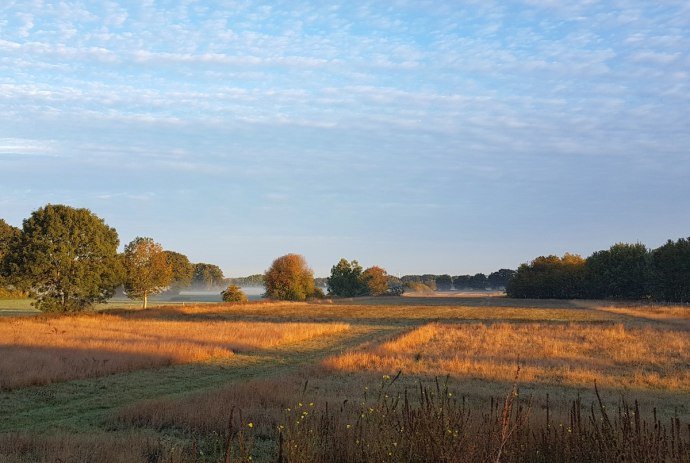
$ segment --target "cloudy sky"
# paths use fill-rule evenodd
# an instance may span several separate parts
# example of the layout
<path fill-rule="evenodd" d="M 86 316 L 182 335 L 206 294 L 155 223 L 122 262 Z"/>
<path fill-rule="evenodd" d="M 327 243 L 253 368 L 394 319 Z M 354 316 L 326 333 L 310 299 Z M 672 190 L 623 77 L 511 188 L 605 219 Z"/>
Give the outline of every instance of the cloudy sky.
<path fill-rule="evenodd" d="M 89 208 L 118 230 L 122 243 L 147 235 L 194 260 L 219 264 L 228 276 L 265 271 L 273 258 L 289 252 L 303 253 L 318 275 L 325 275 L 340 257 L 383 266 L 393 273 L 471 273 L 514 267 L 541 254 L 576 252 L 586 255 L 620 241 L 658 246 L 667 239 L 690 235 L 690 4 L 686 1 L 379 1 L 48 1 L 0 1 L 0 216 L 16 226 L 34 210 L 49 202 Z"/>

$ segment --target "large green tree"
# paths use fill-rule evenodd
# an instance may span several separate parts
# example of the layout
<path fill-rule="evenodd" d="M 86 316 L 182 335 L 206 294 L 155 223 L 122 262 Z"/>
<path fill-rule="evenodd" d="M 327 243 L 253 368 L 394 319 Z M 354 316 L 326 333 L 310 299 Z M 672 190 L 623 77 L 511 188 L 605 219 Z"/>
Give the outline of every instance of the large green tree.
<path fill-rule="evenodd" d="M 352 297 L 361 296 L 367 294 L 367 287 L 362 278 L 363 269 L 359 264 L 357 260 L 350 262 L 342 257 L 338 263 L 331 268 L 331 274 L 327 281 L 328 292 L 333 295 L 343 297 Z"/>
<path fill-rule="evenodd" d="M 166 259 L 172 270 L 172 276 L 169 291 L 177 295 L 182 289 L 187 288 L 191 285 L 195 268 L 186 255 L 177 252 L 164 250 Z"/>
<path fill-rule="evenodd" d="M 126 245 L 123 256 L 125 275 L 124 287 L 126 295 L 132 299 L 139 299 L 143 301 L 143 309 L 147 308 L 148 297 L 159 293 L 166 289 L 171 283 L 173 274 L 172 266 L 168 263 L 166 255 L 161 245 L 155 242 L 152 238 L 144 237 L 138 237 Z"/>
<path fill-rule="evenodd" d="M 193 286 L 209 290 L 215 287 L 218 287 L 224 284 L 224 276 L 222 270 L 216 265 L 204 263 L 194 264 L 194 273 L 192 282 Z"/>
<path fill-rule="evenodd" d="M 313 272 L 308 266 L 303 256 L 295 254 L 288 254 L 274 260 L 271 266 L 264 274 L 264 284 L 266 291 L 266 296 L 272 299 L 298 301 L 303 301 L 315 295 L 315 289 Z"/>
<path fill-rule="evenodd" d="M 21 234 L 10 245 L 6 258 L 7 266 L 13 282 L 23 289 L 28 289 L 36 299 L 34 305 L 41 310 L 63 312 L 84 310 L 97 302 L 103 302 L 112 296 L 119 281 L 120 274 L 117 256 L 118 236 L 114 228 L 107 226 L 104 221 L 87 209 L 79 209 L 63 205 L 48 205 L 35 211 L 23 223 Z"/>

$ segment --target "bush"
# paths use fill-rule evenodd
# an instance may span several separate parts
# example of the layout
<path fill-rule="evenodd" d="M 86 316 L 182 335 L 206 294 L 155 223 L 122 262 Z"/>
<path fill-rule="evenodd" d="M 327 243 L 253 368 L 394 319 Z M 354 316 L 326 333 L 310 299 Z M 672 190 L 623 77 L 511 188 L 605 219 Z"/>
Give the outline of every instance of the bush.
<path fill-rule="evenodd" d="M 225 290 L 221 292 L 222 300 L 229 303 L 244 303 L 248 302 L 248 298 L 244 293 L 239 286 L 233 285 L 229 285 Z"/>

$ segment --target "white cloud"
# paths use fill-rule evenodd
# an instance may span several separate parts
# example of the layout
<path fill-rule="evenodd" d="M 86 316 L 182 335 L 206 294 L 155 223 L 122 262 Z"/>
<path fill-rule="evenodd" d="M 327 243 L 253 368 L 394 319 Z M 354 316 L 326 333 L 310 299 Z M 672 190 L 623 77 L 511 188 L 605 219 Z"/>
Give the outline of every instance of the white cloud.
<path fill-rule="evenodd" d="M 55 143 L 52 141 L 17 138 L 0 138 L 0 155 L 5 154 L 43 156 L 56 156 Z"/>

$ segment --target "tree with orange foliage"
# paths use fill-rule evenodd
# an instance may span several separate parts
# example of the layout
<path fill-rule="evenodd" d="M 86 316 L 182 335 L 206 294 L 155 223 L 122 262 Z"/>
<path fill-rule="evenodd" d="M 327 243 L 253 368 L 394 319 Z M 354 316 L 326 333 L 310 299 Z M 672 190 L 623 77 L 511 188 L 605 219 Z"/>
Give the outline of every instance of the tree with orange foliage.
<path fill-rule="evenodd" d="M 388 276 L 386 270 L 377 266 L 373 266 L 366 269 L 362 274 L 362 279 L 367 289 L 368 294 L 372 296 L 379 296 L 385 294 L 388 289 Z"/>
<path fill-rule="evenodd" d="M 313 272 L 308 266 L 303 256 L 296 254 L 288 254 L 274 260 L 271 266 L 264 274 L 264 284 L 266 291 L 265 295 L 269 298 L 281 300 L 303 301 L 315 294 L 315 288 Z"/>
<path fill-rule="evenodd" d="M 143 299 L 143 309 L 147 308 L 148 296 L 163 292 L 171 283 L 173 274 L 172 267 L 168 262 L 162 246 L 150 238 L 137 237 L 125 247 L 124 254 L 125 281 L 124 283 L 125 293 L 130 299 Z"/>

